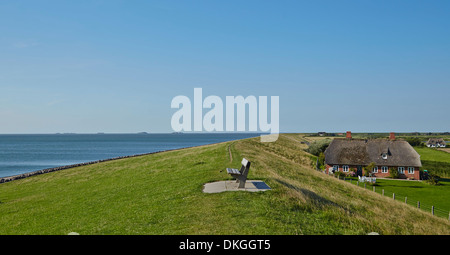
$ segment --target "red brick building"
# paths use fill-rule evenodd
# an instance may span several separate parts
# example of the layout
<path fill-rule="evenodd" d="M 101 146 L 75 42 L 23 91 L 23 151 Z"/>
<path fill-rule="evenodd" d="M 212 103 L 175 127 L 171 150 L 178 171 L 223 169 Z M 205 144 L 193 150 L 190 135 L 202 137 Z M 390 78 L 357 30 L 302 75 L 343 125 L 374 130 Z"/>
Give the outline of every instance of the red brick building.
<path fill-rule="evenodd" d="M 345 173 L 351 173 L 353 170 L 358 176 L 363 176 L 363 169 L 373 162 L 375 167 L 369 170 L 374 177 L 386 177 L 390 176 L 390 171 L 395 168 L 399 171 L 399 178 L 406 179 L 411 179 L 420 180 L 420 174 L 419 169 L 422 165 L 420 160 L 420 156 L 409 143 L 403 140 L 396 140 L 394 133 L 391 133 L 389 139 L 352 139 L 351 132 L 347 132 L 347 138 L 337 138 L 333 140 L 325 151 L 325 173 L 332 173 L 338 171 Z"/>

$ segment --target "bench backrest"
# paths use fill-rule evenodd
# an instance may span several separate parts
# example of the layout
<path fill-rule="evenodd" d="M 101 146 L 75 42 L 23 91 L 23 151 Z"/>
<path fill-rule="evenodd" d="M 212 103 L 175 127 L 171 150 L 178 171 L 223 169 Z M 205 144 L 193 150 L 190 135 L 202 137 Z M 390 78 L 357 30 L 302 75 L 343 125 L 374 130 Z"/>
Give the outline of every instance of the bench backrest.
<path fill-rule="evenodd" d="M 242 165 L 240 170 L 241 174 L 242 175 L 243 175 L 247 176 L 250 166 L 251 162 L 244 158 L 243 159 L 241 163 Z"/>
<path fill-rule="evenodd" d="M 247 164 L 251 163 L 246 159 L 244 157 L 241 163 L 243 165 L 241 166 L 247 167 Z"/>

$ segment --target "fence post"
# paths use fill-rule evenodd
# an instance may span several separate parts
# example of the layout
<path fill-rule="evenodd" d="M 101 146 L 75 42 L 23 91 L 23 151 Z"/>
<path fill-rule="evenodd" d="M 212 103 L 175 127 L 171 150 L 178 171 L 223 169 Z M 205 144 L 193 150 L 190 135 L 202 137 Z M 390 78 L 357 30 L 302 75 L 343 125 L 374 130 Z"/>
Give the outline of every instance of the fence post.
<path fill-rule="evenodd" d="M 373 186 L 373 192 L 376 192 L 375 186 Z"/>
<path fill-rule="evenodd" d="M 382 189 L 382 194 L 384 197 L 384 189 Z"/>
<path fill-rule="evenodd" d="M 395 201 L 395 193 L 393 193 L 393 198 Z"/>
<path fill-rule="evenodd" d="M 405 204 L 407 204 L 407 197 L 405 197 Z"/>
<path fill-rule="evenodd" d="M 431 211 L 432 211 L 432 215 L 434 215 L 434 206 L 432 206 Z"/>
<path fill-rule="evenodd" d="M 420 201 L 417 202 L 417 206 L 420 210 Z"/>
<path fill-rule="evenodd" d="M 366 189 L 366 182 L 364 182 L 364 189 Z"/>

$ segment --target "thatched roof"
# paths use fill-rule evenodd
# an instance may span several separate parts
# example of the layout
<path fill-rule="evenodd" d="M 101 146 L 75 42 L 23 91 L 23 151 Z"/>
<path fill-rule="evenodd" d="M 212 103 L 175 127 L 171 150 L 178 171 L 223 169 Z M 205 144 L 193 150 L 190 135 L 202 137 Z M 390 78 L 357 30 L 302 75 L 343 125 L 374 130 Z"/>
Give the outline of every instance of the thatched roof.
<path fill-rule="evenodd" d="M 427 145 L 435 145 L 437 144 L 446 145 L 446 143 L 443 138 L 431 138 L 427 141 Z"/>
<path fill-rule="evenodd" d="M 421 167 L 420 156 L 409 143 L 403 140 L 371 139 L 368 140 L 360 139 L 336 138 L 331 142 L 329 146 L 325 151 L 325 163 L 329 165 L 367 165 L 373 162 L 378 166 L 402 166 L 406 167 L 410 166 L 417 167 Z"/>

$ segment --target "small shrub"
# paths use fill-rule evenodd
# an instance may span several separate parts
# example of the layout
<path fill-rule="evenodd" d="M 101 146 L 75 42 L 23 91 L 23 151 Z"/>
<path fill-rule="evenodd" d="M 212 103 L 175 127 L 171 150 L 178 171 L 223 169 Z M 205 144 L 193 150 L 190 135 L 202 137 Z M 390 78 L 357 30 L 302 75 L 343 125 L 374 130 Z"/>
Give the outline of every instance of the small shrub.
<path fill-rule="evenodd" d="M 397 167 L 393 167 L 389 169 L 389 175 L 390 177 L 395 179 L 398 178 L 399 178 L 399 174 L 398 169 Z"/>
<path fill-rule="evenodd" d="M 440 178 L 441 177 L 433 173 L 428 173 L 428 178 L 425 182 L 431 185 L 440 185 L 439 180 Z"/>
<path fill-rule="evenodd" d="M 338 171 L 337 171 L 335 172 L 334 173 L 335 177 L 339 177 L 340 178 L 346 177 L 346 174 L 342 172 Z"/>
<path fill-rule="evenodd" d="M 319 169 L 323 169 L 325 167 L 324 164 L 325 156 L 323 152 L 320 152 L 318 156 L 318 167 Z"/>
<path fill-rule="evenodd" d="M 306 150 L 306 152 L 310 153 L 316 156 L 319 156 L 321 152 L 322 153 L 324 152 L 331 142 L 331 139 L 322 139 L 324 140 L 320 140 L 312 142 Z"/>

